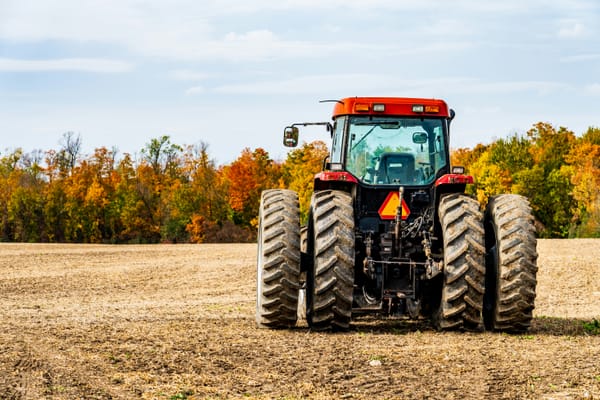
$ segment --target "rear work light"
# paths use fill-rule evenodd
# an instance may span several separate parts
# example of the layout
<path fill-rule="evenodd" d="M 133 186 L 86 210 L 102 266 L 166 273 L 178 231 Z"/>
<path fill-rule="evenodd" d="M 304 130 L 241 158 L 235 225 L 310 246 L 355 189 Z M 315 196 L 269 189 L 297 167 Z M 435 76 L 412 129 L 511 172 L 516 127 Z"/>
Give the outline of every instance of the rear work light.
<path fill-rule="evenodd" d="M 451 170 L 452 173 L 455 174 L 464 174 L 465 172 L 465 168 L 462 166 L 453 166 Z"/>
<path fill-rule="evenodd" d="M 413 105 L 411 110 L 415 113 L 424 113 L 422 112 L 429 113 L 436 113 L 440 112 L 440 106 L 436 105 Z"/>

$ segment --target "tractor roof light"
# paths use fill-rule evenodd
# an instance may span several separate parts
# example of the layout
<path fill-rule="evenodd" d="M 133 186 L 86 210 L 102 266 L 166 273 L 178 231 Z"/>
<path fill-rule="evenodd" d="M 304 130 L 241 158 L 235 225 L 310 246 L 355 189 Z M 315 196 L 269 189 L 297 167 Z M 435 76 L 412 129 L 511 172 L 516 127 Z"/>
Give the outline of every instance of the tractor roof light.
<path fill-rule="evenodd" d="M 369 104 L 360 103 L 356 103 L 354 107 L 354 111 L 357 112 L 368 112 L 370 108 L 369 105 Z"/>
<path fill-rule="evenodd" d="M 373 104 L 373 111 L 376 112 L 385 112 L 385 104 Z"/>
<path fill-rule="evenodd" d="M 412 112 L 417 113 L 423 113 L 425 110 L 424 105 L 416 105 L 416 104 L 412 106 Z"/>
<path fill-rule="evenodd" d="M 425 110 L 423 110 L 427 113 L 437 113 L 440 111 L 440 107 L 437 105 L 427 105 L 426 107 L 425 105 Z"/>

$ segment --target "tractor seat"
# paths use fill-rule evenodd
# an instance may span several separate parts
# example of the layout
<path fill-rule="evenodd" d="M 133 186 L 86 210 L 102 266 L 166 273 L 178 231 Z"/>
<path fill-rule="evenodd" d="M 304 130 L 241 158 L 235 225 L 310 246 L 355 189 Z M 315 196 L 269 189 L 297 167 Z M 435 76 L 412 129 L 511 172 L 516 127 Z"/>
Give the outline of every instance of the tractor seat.
<path fill-rule="evenodd" d="M 400 184 L 413 183 L 417 177 L 415 169 L 415 158 L 413 154 L 407 153 L 402 153 L 390 152 L 388 153 L 382 153 L 379 158 L 377 173 L 376 178 L 376 183 L 383 184 Z"/>

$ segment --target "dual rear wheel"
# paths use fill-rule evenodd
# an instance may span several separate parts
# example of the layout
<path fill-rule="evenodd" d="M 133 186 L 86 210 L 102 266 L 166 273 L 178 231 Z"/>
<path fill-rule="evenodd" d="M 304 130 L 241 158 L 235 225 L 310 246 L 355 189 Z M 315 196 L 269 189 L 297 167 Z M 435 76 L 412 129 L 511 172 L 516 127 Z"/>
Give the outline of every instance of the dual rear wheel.
<path fill-rule="evenodd" d="M 308 230 L 301 235 L 297 194 L 293 191 L 276 189 L 263 192 L 259 212 L 256 320 L 258 327 L 285 328 L 295 326 L 299 314 L 305 314 L 309 327 L 316 330 L 348 330 L 351 318 L 354 277 L 354 221 L 351 195 L 340 191 L 318 191 L 313 196 Z M 306 272 L 306 287 L 301 287 L 301 249 L 313 256 Z M 307 305 L 303 313 L 303 304 L 299 304 L 299 297 Z"/>
<path fill-rule="evenodd" d="M 478 202 L 462 194 L 450 194 L 440 200 L 439 213 L 444 239 L 444 272 L 440 305 L 434 315 L 434 321 L 438 329 L 457 329 L 480 330 L 484 325 L 487 330 L 510 332 L 524 332 L 530 327 L 534 305 L 536 285 L 537 259 L 534 219 L 527 199 L 520 195 L 504 194 L 491 197 L 482 218 Z"/>

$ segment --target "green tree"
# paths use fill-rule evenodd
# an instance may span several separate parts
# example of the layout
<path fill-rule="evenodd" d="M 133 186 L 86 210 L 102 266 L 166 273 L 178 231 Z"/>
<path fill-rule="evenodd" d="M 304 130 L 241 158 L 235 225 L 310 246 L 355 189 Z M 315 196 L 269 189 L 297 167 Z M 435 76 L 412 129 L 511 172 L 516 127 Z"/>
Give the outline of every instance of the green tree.
<path fill-rule="evenodd" d="M 584 142 L 588 142 L 588 143 L 600 146 L 600 128 L 596 127 L 589 127 L 587 131 L 584 134 L 581 139 Z"/>
<path fill-rule="evenodd" d="M 513 175 L 518 172 L 533 167 L 534 161 L 531 152 L 532 143 L 527 138 L 516 135 L 516 134 L 507 139 L 499 139 L 490 145 L 490 155 L 489 162 L 498 166 L 500 170 L 507 171 L 509 175 Z"/>

